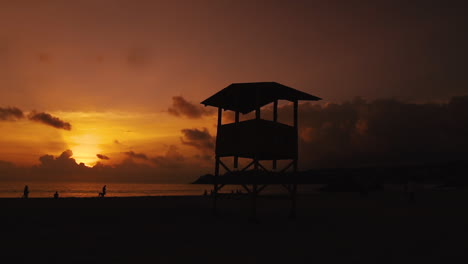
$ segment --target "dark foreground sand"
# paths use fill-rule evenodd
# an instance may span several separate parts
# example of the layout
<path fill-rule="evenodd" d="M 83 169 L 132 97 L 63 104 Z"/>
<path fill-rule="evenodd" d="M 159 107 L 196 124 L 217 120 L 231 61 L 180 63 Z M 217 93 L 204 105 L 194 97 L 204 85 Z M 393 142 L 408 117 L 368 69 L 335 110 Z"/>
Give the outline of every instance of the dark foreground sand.
<path fill-rule="evenodd" d="M 294 221 L 288 220 L 289 202 L 286 198 L 261 198 L 258 202 L 258 224 L 248 222 L 250 199 L 224 199 L 219 201 L 220 213 L 216 218 L 211 213 L 211 203 L 209 197 L 171 197 L 99 198 L 31 199 L 0 199 L 1 217 L 1 263 L 261 263 L 466 263 L 468 251 L 468 193 L 461 191 L 434 191 L 418 194 L 416 203 L 408 204 L 400 192 L 371 193 L 366 199 L 355 193 L 322 193 L 300 197 L 298 204 L 298 218 Z"/>

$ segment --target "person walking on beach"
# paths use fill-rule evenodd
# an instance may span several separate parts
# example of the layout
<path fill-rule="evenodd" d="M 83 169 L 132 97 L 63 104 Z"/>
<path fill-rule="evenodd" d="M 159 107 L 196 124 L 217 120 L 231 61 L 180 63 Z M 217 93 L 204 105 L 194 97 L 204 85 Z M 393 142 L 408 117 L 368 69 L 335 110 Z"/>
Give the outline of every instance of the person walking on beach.
<path fill-rule="evenodd" d="M 25 185 L 23 193 L 23 198 L 27 199 L 29 194 L 29 190 L 28 185 Z"/>
<path fill-rule="evenodd" d="M 106 185 L 104 185 L 102 189 L 102 191 L 103 192 L 99 193 L 99 197 L 104 197 L 106 194 Z"/>

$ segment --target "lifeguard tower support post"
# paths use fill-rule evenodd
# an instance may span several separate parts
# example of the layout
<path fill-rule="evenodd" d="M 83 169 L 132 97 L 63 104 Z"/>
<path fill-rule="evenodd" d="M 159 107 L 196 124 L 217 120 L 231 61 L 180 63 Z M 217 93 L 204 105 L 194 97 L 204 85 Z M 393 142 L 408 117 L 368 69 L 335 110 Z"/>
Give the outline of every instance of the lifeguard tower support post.
<path fill-rule="evenodd" d="M 254 177 L 260 170 L 274 174 L 283 174 L 287 171 L 292 169 L 293 179 L 298 169 L 298 100 L 318 101 L 322 99 L 275 82 L 258 82 L 256 83 L 234 83 L 205 100 L 201 104 L 218 108 L 217 134 L 216 138 L 213 201 L 213 209 L 216 214 L 216 200 L 220 189 L 227 184 L 234 182 L 223 182 L 220 176 L 220 165 L 229 173 L 239 175 L 243 180 L 233 184 L 239 184 L 252 195 L 253 205 L 252 217 L 255 218 L 256 212 L 256 197 L 267 185 L 263 178 L 249 177 L 241 177 L 246 175 L 250 166 L 254 167 Z M 293 126 L 283 124 L 278 122 L 278 100 L 285 100 L 293 102 L 294 109 Z M 280 184 L 288 189 L 291 197 L 292 205 L 290 217 L 295 217 L 297 183 L 292 179 Z M 273 102 L 273 121 L 261 119 L 261 108 Z M 230 110 L 235 112 L 235 123 L 222 124 L 222 116 L 223 110 Z M 239 157 L 253 160 L 241 170 L 237 170 Z M 239 114 L 247 114 L 255 110 L 255 119 L 239 121 Z M 233 166 L 232 170 L 220 159 L 224 157 L 233 157 Z M 289 160 L 288 165 L 277 172 L 277 160 Z M 259 161 L 272 161 L 272 170 L 268 170 Z"/>

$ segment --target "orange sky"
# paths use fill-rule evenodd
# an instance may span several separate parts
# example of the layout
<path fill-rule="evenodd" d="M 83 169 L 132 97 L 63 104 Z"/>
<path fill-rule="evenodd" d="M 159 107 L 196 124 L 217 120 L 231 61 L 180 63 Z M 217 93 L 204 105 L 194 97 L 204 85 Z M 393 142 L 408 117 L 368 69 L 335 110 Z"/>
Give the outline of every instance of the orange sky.
<path fill-rule="evenodd" d="M 210 127 L 211 134 L 215 134 L 212 123 L 214 122 L 213 118 L 205 120 L 190 120 L 175 119 L 166 113 L 98 112 L 50 112 L 51 114 L 69 122 L 73 124 L 73 128 L 69 131 L 39 124 L 26 120 L 22 120 L 15 122 L 0 122 L 0 128 L 3 133 L 0 142 L 2 149 L 0 153 L 0 160 L 12 161 L 18 164 L 29 165 L 37 163 L 39 155 L 52 154 L 57 155 L 67 149 L 71 149 L 77 162 L 82 162 L 89 166 L 95 165 L 98 160 L 95 154 L 102 154 L 111 157 L 109 161 L 100 161 L 111 164 L 122 160 L 121 153 L 130 151 L 160 155 L 165 153 L 170 145 L 180 145 L 181 128 L 188 127 Z M 181 150 L 189 154 L 194 154 L 192 148 L 181 146 Z"/>
<path fill-rule="evenodd" d="M 129 152 L 146 154 L 148 159 L 132 157 L 134 161 L 155 165 L 166 155 L 183 155 L 188 164 L 205 164 L 193 174 L 208 171 L 207 141 L 189 141 L 190 133 L 215 136 L 215 116 L 198 109 L 200 116 L 175 116 L 167 111 L 174 106 L 173 96 L 179 97 L 194 105 L 233 82 L 275 81 L 324 98 L 326 102 L 341 102 L 359 96 L 369 99 L 392 97 L 414 102 L 429 101 L 446 101 L 453 96 L 466 94 L 467 80 L 465 70 L 467 38 L 458 32 L 466 20 L 464 11 L 455 4 L 436 4 L 429 1 L 380 1 L 362 1 L 351 4 L 346 1 L 115 1 L 32 1 L 2 1 L 0 8 L 0 108 L 16 107 L 24 111 L 24 118 L 0 122 L 0 160 L 22 166 L 38 165 L 40 157 L 47 154 L 58 156 L 67 149 L 72 150 L 76 161 L 93 167 L 98 161 L 108 165 L 120 164 L 130 157 Z M 28 118 L 32 111 L 48 114 L 72 125 L 71 130 L 61 129 Z M 108 160 L 98 159 L 96 153 L 108 156 Z"/>

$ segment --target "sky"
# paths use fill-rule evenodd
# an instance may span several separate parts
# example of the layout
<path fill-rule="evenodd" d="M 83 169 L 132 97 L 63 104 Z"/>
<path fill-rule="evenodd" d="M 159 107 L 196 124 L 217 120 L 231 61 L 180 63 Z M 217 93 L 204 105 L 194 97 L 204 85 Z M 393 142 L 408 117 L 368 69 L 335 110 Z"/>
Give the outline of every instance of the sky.
<path fill-rule="evenodd" d="M 216 118 L 213 109 L 202 107 L 200 102 L 231 83 L 265 81 L 275 81 L 323 98 L 321 102 L 301 105 L 301 169 L 329 166 L 344 166 L 389 161 L 400 162 L 417 152 L 428 153 L 424 145 L 432 144 L 433 159 L 440 157 L 463 158 L 465 139 L 454 131 L 466 131 L 455 124 L 457 120 L 463 123 L 464 102 L 468 84 L 466 68 L 468 40 L 466 10 L 462 1 L 288 1 L 137 1 L 133 0 L 33 1 L 0 1 L 0 175 L 0 179 L 32 178 L 40 180 L 97 180 L 107 176 L 111 180 L 162 182 L 187 182 L 205 173 L 212 173 Z M 426 141 L 411 140 L 430 128 Z M 288 113 L 287 105 L 280 112 Z"/>

